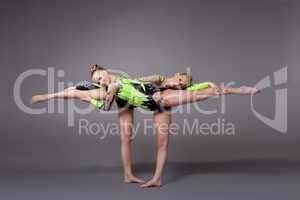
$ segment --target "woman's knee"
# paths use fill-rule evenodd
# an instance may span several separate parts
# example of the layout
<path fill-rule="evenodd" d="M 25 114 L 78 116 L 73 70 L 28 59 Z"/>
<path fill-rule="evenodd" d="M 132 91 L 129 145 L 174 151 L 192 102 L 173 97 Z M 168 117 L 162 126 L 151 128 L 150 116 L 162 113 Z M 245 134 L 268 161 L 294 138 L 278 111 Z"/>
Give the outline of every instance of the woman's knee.
<path fill-rule="evenodd" d="M 160 93 L 157 93 L 153 95 L 153 99 L 156 103 L 162 107 L 171 107 L 172 105 L 172 100 L 169 98 L 168 98 L 164 95 Z"/>
<path fill-rule="evenodd" d="M 69 88 L 64 91 L 68 94 L 66 95 L 73 98 L 79 98 L 78 94 L 79 94 L 77 90 L 72 88 Z"/>
<path fill-rule="evenodd" d="M 122 132 L 121 138 L 121 142 L 125 144 L 130 144 L 132 140 L 131 134 L 128 132 Z"/>
<path fill-rule="evenodd" d="M 168 145 L 168 137 L 166 134 L 165 136 L 159 137 L 157 141 L 157 146 L 158 150 L 166 150 Z"/>
<path fill-rule="evenodd" d="M 101 100 L 105 99 L 106 95 L 107 95 L 106 91 L 99 89 L 94 89 L 96 90 L 91 90 L 90 92 L 90 96 L 93 98 Z"/>
<path fill-rule="evenodd" d="M 92 98 L 90 94 L 89 96 L 89 93 L 80 91 L 76 90 L 78 91 L 74 91 L 74 96 L 82 101 L 85 101 L 90 102 Z"/>

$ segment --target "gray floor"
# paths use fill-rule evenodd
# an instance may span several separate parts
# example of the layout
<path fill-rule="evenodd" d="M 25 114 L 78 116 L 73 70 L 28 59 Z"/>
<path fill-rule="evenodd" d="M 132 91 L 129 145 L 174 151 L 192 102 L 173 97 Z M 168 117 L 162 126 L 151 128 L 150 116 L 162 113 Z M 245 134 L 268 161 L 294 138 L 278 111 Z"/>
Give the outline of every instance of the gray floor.
<path fill-rule="evenodd" d="M 80 199 L 159 199 L 173 198 L 178 199 L 184 198 L 189 199 L 265 199 L 299 199 L 300 195 L 300 161 L 289 161 L 279 160 L 268 161 L 251 160 L 247 161 L 231 161 L 196 163 L 168 163 L 164 179 L 165 185 L 160 188 L 141 189 L 135 184 L 124 184 L 121 180 L 121 168 L 117 167 L 109 167 L 93 166 L 85 168 L 61 169 L 50 169 L 44 170 L 32 169 L 14 170 L 10 169 L 1 171 L 0 187 L 0 199 L 10 200 L 13 199 L 71 199 L 75 200 Z M 151 175 L 153 164 L 137 164 L 136 169 L 139 176 L 146 178 Z"/>

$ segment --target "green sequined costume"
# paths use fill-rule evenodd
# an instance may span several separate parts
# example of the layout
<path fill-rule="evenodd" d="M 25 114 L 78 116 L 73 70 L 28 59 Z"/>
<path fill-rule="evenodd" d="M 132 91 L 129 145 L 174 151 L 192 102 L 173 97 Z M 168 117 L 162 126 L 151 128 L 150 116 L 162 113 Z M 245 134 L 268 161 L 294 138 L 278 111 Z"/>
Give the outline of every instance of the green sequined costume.
<path fill-rule="evenodd" d="M 129 106 L 129 108 L 139 107 L 146 110 L 157 111 L 161 110 L 161 107 L 153 100 L 152 95 L 162 90 L 156 87 L 151 83 L 127 78 L 121 77 L 117 80 L 120 85 L 120 88 L 117 93 L 116 98 L 116 102 L 119 107 Z M 76 85 L 76 88 L 82 90 L 96 89 L 101 87 L 97 84 L 91 83 L 87 81 L 84 81 Z M 208 83 L 204 82 L 205 83 L 199 83 L 193 84 L 186 88 L 186 90 L 191 91 L 203 90 L 209 87 Z M 99 100 L 92 99 L 90 103 L 94 106 L 99 109 L 103 107 L 104 103 L 103 101 Z"/>

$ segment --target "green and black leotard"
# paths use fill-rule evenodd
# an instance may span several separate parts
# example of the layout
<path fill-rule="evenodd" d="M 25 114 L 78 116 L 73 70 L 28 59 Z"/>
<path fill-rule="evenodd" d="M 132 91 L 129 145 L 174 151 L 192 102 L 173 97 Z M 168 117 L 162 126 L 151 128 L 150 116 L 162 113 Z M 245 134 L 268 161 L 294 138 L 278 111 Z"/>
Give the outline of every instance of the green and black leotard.
<path fill-rule="evenodd" d="M 129 108 L 139 107 L 147 110 L 154 111 L 158 111 L 162 108 L 153 100 L 152 96 L 157 92 L 164 90 L 164 88 L 160 88 L 149 82 L 142 81 L 123 77 L 120 77 L 117 81 L 120 87 L 116 95 L 116 102 L 119 107 L 129 106 Z M 76 85 L 76 89 L 83 90 L 88 90 L 100 88 L 100 85 L 88 82 L 89 81 L 83 81 Z M 209 88 L 208 83 L 204 82 L 205 83 L 201 83 L 193 84 L 186 88 L 186 90 L 193 91 Z M 93 99 L 89 102 L 97 108 L 102 108 L 105 102 Z"/>
<path fill-rule="evenodd" d="M 129 108 L 139 107 L 144 109 L 147 110 L 154 111 L 161 110 L 160 106 L 153 100 L 152 96 L 157 92 L 161 91 L 161 88 L 157 87 L 153 84 L 150 82 L 143 81 L 125 78 L 121 77 L 119 80 L 120 88 L 117 93 L 116 98 L 116 102 L 119 107 L 129 106 Z"/>
<path fill-rule="evenodd" d="M 90 90 L 102 88 L 101 87 L 99 84 L 90 82 L 85 80 L 83 81 L 81 81 L 75 85 L 76 89 L 79 90 Z M 104 105 L 104 101 L 95 99 L 91 99 L 90 103 L 95 107 L 99 109 L 101 109 Z"/>

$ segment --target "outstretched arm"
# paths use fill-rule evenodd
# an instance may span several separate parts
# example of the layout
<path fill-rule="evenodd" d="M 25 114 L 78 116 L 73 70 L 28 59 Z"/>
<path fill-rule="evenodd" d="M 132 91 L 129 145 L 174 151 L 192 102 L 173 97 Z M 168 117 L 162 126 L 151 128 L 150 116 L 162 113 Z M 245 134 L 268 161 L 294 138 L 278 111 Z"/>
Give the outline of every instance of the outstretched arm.
<path fill-rule="evenodd" d="M 151 75 L 149 76 L 141 77 L 136 80 L 144 81 L 149 82 L 150 82 L 157 85 L 161 85 L 162 83 L 165 79 L 165 77 L 161 75 Z"/>
<path fill-rule="evenodd" d="M 210 88 L 214 88 L 218 87 L 215 83 L 211 82 L 202 82 L 200 83 L 193 83 L 186 88 L 184 89 L 191 91 L 195 91 Z M 141 77 L 136 80 L 138 80 L 143 81 L 150 82 L 159 86 L 163 83 L 166 78 L 167 77 L 165 77 L 161 75 L 151 75 L 149 76 Z"/>
<path fill-rule="evenodd" d="M 218 85 L 212 82 L 202 82 L 200 83 L 194 83 L 190 85 L 190 86 L 185 89 L 188 91 L 198 91 L 210 88 L 215 89 L 216 93 L 222 94 L 222 90 L 221 86 Z"/>

